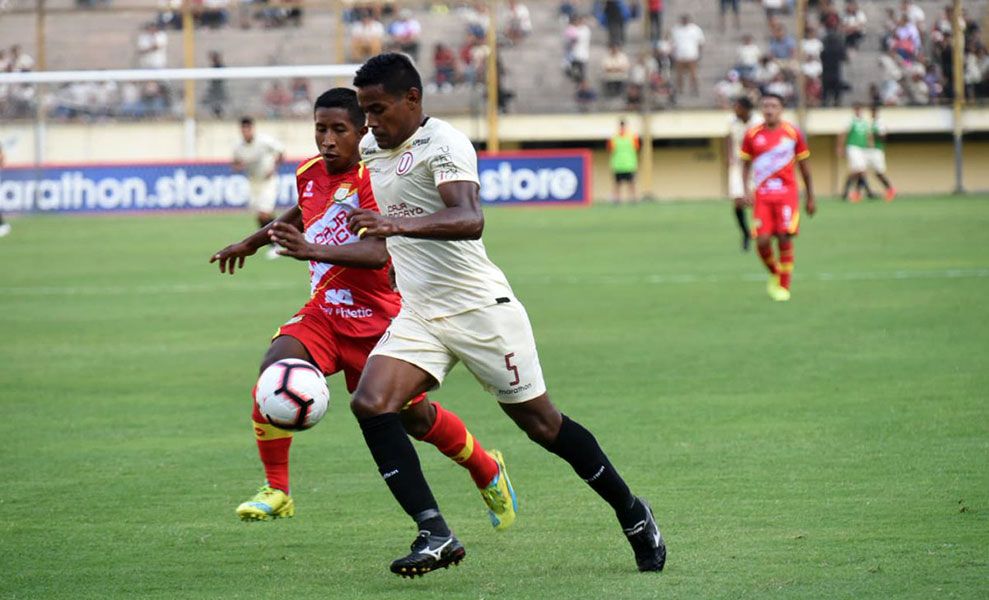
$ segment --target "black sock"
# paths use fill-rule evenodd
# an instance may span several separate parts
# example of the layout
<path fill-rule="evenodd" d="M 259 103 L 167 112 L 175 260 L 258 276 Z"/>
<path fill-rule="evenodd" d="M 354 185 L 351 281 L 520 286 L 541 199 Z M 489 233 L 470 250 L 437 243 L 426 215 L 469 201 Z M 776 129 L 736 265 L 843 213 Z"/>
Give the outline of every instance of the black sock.
<path fill-rule="evenodd" d="M 857 177 L 850 176 L 846 180 L 844 189 L 842 197 L 846 199 L 853 185 L 857 181 Z"/>
<path fill-rule="evenodd" d="M 874 195 L 872 191 L 869 187 L 866 179 L 864 175 L 859 175 L 858 180 L 858 185 L 859 189 L 864 189 L 866 195 L 870 197 Z"/>
<path fill-rule="evenodd" d="M 876 173 L 877 178 L 881 181 L 881 182 L 887 190 L 891 188 L 892 187 L 890 182 L 888 178 L 883 174 Z"/>
<path fill-rule="evenodd" d="M 741 207 L 735 207 L 735 213 L 738 224 L 745 238 L 749 238 L 751 236 L 747 221 L 747 217 L 745 209 Z"/>
<path fill-rule="evenodd" d="M 424 477 L 418 456 L 402 425 L 399 415 L 395 413 L 387 413 L 359 420 L 362 433 L 381 474 L 393 495 L 402 507 L 417 523 L 420 527 L 438 535 L 449 535 L 449 530 L 438 510 L 438 506 Z"/>
<path fill-rule="evenodd" d="M 642 509 L 624 481 L 607 457 L 592 434 L 578 423 L 563 415 L 563 421 L 557 439 L 547 447 L 549 451 L 559 456 L 569 463 L 577 474 L 614 509 L 623 528 L 631 527 L 642 518 Z"/>

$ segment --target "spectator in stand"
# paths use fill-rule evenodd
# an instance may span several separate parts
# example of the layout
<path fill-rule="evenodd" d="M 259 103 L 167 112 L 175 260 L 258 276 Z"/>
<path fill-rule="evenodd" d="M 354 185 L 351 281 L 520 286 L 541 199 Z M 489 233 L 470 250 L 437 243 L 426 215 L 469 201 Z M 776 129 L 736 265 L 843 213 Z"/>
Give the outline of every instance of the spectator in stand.
<path fill-rule="evenodd" d="M 879 57 L 881 83 L 878 91 L 882 104 L 889 106 L 899 104 L 899 100 L 902 94 L 900 82 L 903 77 L 903 60 L 900 56 L 893 48 L 889 48 L 886 52 Z"/>
<path fill-rule="evenodd" d="M 784 0 L 762 0 L 762 5 L 765 11 L 767 21 L 771 21 L 784 13 L 785 4 Z"/>
<path fill-rule="evenodd" d="M 572 0 L 562 0 L 558 8 L 558 13 L 561 24 L 566 25 L 572 22 L 573 18 L 579 13 L 575 4 Z"/>
<path fill-rule="evenodd" d="M 765 87 L 767 85 L 777 77 L 781 72 L 779 65 L 768 55 L 763 55 L 760 59 L 759 64 L 753 74 L 752 79 L 758 87 L 761 94 Z"/>
<path fill-rule="evenodd" d="M 577 106 L 578 112 L 585 113 L 589 111 L 597 97 L 596 93 L 587 81 L 588 80 L 583 80 L 578 83 L 575 93 L 575 99 Z"/>
<path fill-rule="evenodd" d="M 823 72 L 823 68 L 819 58 L 816 58 L 810 55 L 806 55 L 802 67 L 801 67 L 805 78 L 804 85 L 804 93 L 808 106 L 815 107 L 820 105 L 822 90 L 822 86 L 821 77 Z"/>
<path fill-rule="evenodd" d="M 161 28 L 169 28 L 179 30 L 182 28 L 182 0 L 159 0 L 159 5 L 161 9 L 156 18 L 156 24 Z"/>
<path fill-rule="evenodd" d="M 735 70 L 729 70 L 724 79 L 715 84 L 714 90 L 718 107 L 724 109 L 730 109 L 735 99 L 746 95 L 744 85 L 741 80 L 740 74 Z"/>
<path fill-rule="evenodd" d="M 788 72 L 794 72 L 796 68 L 795 60 L 796 56 L 796 42 L 792 36 L 786 32 L 785 26 L 778 20 L 774 19 L 770 26 L 771 33 L 768 44 L 769 54 L 780 66 L 784 70 Z"/>
<path fill-rule="evenodd" d="M 456 56 L 453 50 L 445 44 L 441 43 L 437 43 L 434 47 L 433 59 L 435 76 L 435 84 L 441 93 L 449 92 L 457 81 L 456 68 Z"/>
<path fill-rule="evenodd" d="M 694 96 L 699 96 L 697 73 L 697 69 L 705 39 L 703 31 L 697 24 L 692 22 L 690 14 L 683 14 L 678 25 L 673 28 L 672 35 L 673 57 L 676 73 L 676 88 L 679 93 L 684 93 L 683 80 L 685 75 L 689 75 L 691 86 L 691 91 Z"/>
<path fill-rule="evenodd" d="M 371 57 L 381 53 L 385 34 L 384 26 L 369 13 L 364 13 L 360 20 L 352 24 L 350 28 L 351 46 L 351 59 L 356 62 L 363 62 Z"/>
<path fill-rule="evenodd" d="M 484 83 L 488 57 L 490 52 L 482 37 L 469 35 L 467 41 L 461 50 L 460 60 L 464 67 L 464 72 L 465 82 L 472 86 Z"/>
<path fill-rule="evenodd" d="M 585 81 L 590 54 L 592 32 L 584 17 L 577 15 L 572 19 L 571 24 L 564 30 L 564 41 L 568 76 L 578 84 Z"/>
<path fill-rule="evenodd" d="M 215 29 L 225 26 L 229 20 L 228 9 L 229 0 L 202 0 L 198 8 L 196 21 L 199 26 Z"/>
<path fill-rule="evenodd" d="M 929 105 L 931 101 L 931 91 L 930 87 L 925 79 L 926 70 L 921 63 L 916 63 L 910 67 L 909 80 L 905 87 L 906 93 L 908 100 L 911 105 Z"/>
<path fill-rule="evenodd" d="M 136 45 L 137 61 L 138 67 L 146 69 L 161 69 L 166 67 L 167 61 L 167 49 L 168 39 L 166 34 L 154 23 L 147 23 L 137 38 Z"/>
<path fill-rule="evenodd" d="M 720 0 L 719 21 L 719 28 L 722 33 L 726 31 L 726 14 L 730 9 L 733 13 L 733 23 L 736 30 L 740 29 L 739 0 Z"/>
<path fill-rule="evenodd" d="M 985 45 L 977 45 L 975 54 L 978 64 L 978 68 L 981 75 L 980 81 L 975 87 L 975 98 L 982 99 L 989 97 L 989 53 Z"/>
<path fill-rule="evenodd" d="M 516 0 L 509 0 L 508 5 L 508 25 L 506 33 L 507 38 L 515 45 L 530 35 L 532 31 L 532 24 L 529 10 L 526 5 Z"/>
<path fill-rule="evenodd" d="M 612 45 L 602 61 L 601 65 L 603 73 L 602 78 L 604 85 L 604 93 L 605 97 L 612 98 L 620 96 L 624 92 L 629 76 L 631 65 L 628 57 L 622 50 L 620 46 Z"/>
<path fill-rule="evenodd" d="M 608 46 L 623 46 L 626 38 L 625 32 L 626 22 L 630 16 L 630 12 L 626 3 L 622 0 L 605 0 L 600 17 L 601 23 L 606 27 L 608 34 Z"/>
<path fill-rule="evenodd" d="M 865 28 L 867 20 L 864 11 L 862 11 L 855 0 L 848 0 L 842 15 L 842 27 L 845 37 L 846 47 L 850 49 L 857 49 L 860 41 L 864 36 Z"/>
<path fill-rule="evenodd" d="M 626 102 L 628 110 L 637 110 L 642 108 L 647 87 L 652 91 L 656 91 L 660 83 L 659 67 L 651 52 L 641 52 L 631 67 L 626 88 Z"/>
<path fill-rule="evenodd" d="M 662 25 L 664 5 L 662 0 L 648 0 L 649 36 L 651 48 L 655 49 L 661 38 L 662 34 Z"/>
<path fill-rule="evenodd" d="M 966 45 L 963 62 L 964 70 L 964 81 L 966 98 L 970 100 L 974 100 L 976 96 L 976 88 L 982 81 L 983 76 L 980 64 L 980 60 L 977 54 L 976 44 L 970 43 Z"/>
<path fill-rule="evenodd" d="M 742 79 L 751 79 L 753 74 L 758 66 L 761 57 L 763 53 L 751 34 L 745 34 L 742 38 L 742 42 L 736 52 L 736 60 L 734 68 Z M 729 96 L 727 100 L 732 100 L 734 96 Z M 728 108 L 724 106 L 721 108 Z"/>
<path fill-rule="evenodd" d="M 481 0 L 476 0 L 474 4 L 466 8 L 461 13 L 467 24 L 467 30 L 468 36 L 485 39 L 489 22 L 489 16 L 487 3 Z"/>
<path fill-rule="evenodd" d="M 921 39 L 919 30 L 915 24 L 910 20 L 906 14 L 900 16 L 897 27 L 894 34 L 893 46 L 902 57 L 906 60 L 913 60 L 914 58 L 921 49 Z"/>
<path fill-rule="evenodd" d="M 925 28 L 925 12 L 911 0 L 901 0 L 901 14 L 907 17 L 907 18 L 919 31 L 923 31 Z"/>
<path fill-rule="evenodd" d="M 409 55 L 416 63 L 419 60 L 420 40 L 422 30 L 420 22 L 415 18 L 412 11 L 408 9 L 402 9 L 399 14 L 399 18 L 390 24 L 388 32 L 393 46 L 399 51 Z"/>
<path fill-rule="evenodd" d="M 10 47 L 10 56 L 8 60 L 11 71 L 18 72 L 25 72 L 32 71 L 35 65 L 35 61 L 31 56 L 24 52 L 19 44 L 15 44 Z"/>
<path fill-rule="evenodd" d="M 882 39 L 881 49 L 885 50 L 891 47 L 895 38 L 895 33 L 899 22 L 899 18 L 894 8 L 889 7 L 885 9 L 885 18 L 883 28 L 884 31 Z"/>
<path fill-rule="evenodd" d="M 765 86 L 764 93 L 778 96 L 784 100 L 784 106 L 791 105 L 794 97 L 794 90 L 793 86 L 787 79 L 786 75 L 781 71 Z"/>
<path fill-rule="evenodd" d="M 804 57 L 812 57 L 819 62 L 824 43 L 818 38 L 817 32 L 817 28 L 809 24 L 805 27 L 804 38 L 801 43 Z"/>
<path fill-rule="evenodd" d="M 206 94 L 203 99 L 203 103 L 210 111 L 215 118 L 222 118 L 228 101 L 225 79 L 217 79 L 209 80 Z M 218 69 L 226 68 L 221 54 L 217 51 L 209 51 L 209 57 L 210 67 Z"/>
<path fill-rule="evenodd" d="M 292 99 L 292 103 L 290 109 L 292 115 L 296 117 L 301 117 L 309 115 L 312 111 L 313 104 L 310 83 L 308 79 L 300 77 L 292 79 L 290 86 L 290 91 Z"/>
<path fill-rule="evenodd" d="M 821 60 L 822 66 L 822 76 L 821 80 L 822 88 L 822 106 L 840 106 L 845 84 L 843 80 L 843 64 L 847 59 L 847 53 L 845 43 L 842 35 L 835 24 L 831 24 L 827 29 L 822 44 Z"/>
<path fill-rule="evenodd" d="M 277 80 L 271 82 L 264 94 L 263 98 L 268 116 L 279 118 L 285 116 L 292 104 L 292 94 Z"/>

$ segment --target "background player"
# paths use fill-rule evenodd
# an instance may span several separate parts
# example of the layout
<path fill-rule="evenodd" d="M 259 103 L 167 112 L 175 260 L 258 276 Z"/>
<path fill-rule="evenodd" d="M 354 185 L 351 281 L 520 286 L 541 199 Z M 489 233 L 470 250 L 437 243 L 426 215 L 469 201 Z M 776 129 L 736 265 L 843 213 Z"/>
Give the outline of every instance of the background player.
<path fill-rule="evenodd" d="M 745 204 L 746 186 L 742 176 L 742 162 L 740 156 L 741 143 L 747 130 L 754 126 L 763 122 L 762 117 L 753 112 L 753 103 L 748 97 L 743 96 L 736 99 L 733 104 L 733 114 L 729 126 L 729 131 L 726 141 L 726 155 L 728 159 L 728 187 L 729 197 L 733 203 L 736 219 L 742 234 L 742 251 L 748 251 L 751 240 L 751 234 L 748 224 Z"/>
<path fill-rule="evenodd" d="M 608 142 L 607 146 L 610 157 L 610 164 L 613 174 L 613 186 L 612 199 L 615 204 L 623 204 L 622 193 L 622 188 L 627 186 L 629 193 L 629 202 L 634 202 L 638 199 L 635 182 L 638 166 L 638 154 L 640 147 L 640 141 L 638 135 L 628 129 L 626 121 L 622 119 L 619 123 L 619 130 Z"/>
<path fill-rule="evenodd" d="M 272 222 L 275 216 L 275 209 L 278 190 L 278 168 L 284 159 L 284 146 L 273 137 L 256 132 L 254 120 L 249 117 L 243 117 L 240 123 L 242 141 L 234 148 L 232 169 L 237 172 L 243 172 L 249 181 L 249 205 L 256 217 L 259 226 L 263 227 Z M 276 248 L 271 248 L 268 258 L 277 258 Z"/>
<path fill-rule="evenodd" d="M 863 188 L 871 199 L 874 196 L 869 188 L 865 179 L 865 173 L 868 166 L 867 157 L 872 144 L 872 127 L 862 114 L 863 107 L 861 103 L 855 102 L 853 106 L 853 117 L 846 132 L 840 136 L 838 146 L 845 156 L 848 173 L 845 184 L 842 198 L 856 204 L 861 200 L 861 192 Z"/>
<path fill-rule="evenodd" d="M 353 79 L 371 131 L 360 146 L 382 213 L 356 209 L 349 218 L 352 232 L 387 238 L 404 307 L 371 354 L 351 404 L 373 458 L 394 497 L 420 529 L 409 554 L 392 562 L 391 572 L 404 576 L 421 575 L 461 560 L 466 552 L 448 527 L 424 477 L 415 450 L 403 432 L 398 412 L 406 399 L 438 386 L 458 361 L 462 361 L 479 382 L 498 399 L 501 407 L 531 439 L 565 460 L 614 509 L 642 571 L 660 571 L 664 565 L 667 550 L 648 504 L 634 496 L 589 431 L 559 412 L 547 396 L 529 319 L 502 272 L 489 260 L 480 237 L 485 223 L 480 204 L 476 153 L 468 138 L 449 124 L 423 115 L 421 78 L 409 58 L 390 52 L 368 60 Z"/>
<path fill-rule="evenodd" d="M 753 203 L 758 252 L 770 275 L 767 291 L 775 301 L 789 301 L 791 277 L 794 263 L 793 237 L 799 232 L 799 190 L 794 172 L 794 162 L 798 163 L 805 188 L 807 213 L 812 216 L 817 212 L 808 160 L 810 154 L 803 134 L 796 127 L 782 119 L 783 98 L 774 94 L 764 94 L 760 103 L 765 123 L 751 128 L 744 137 L 741 149 L 743 164 L 743 180 L 747 186 L 747 203 Z M 779 262 L 774 258 L 772 245 L 773 236 L 778 240 Z"/>
<path fill-rule="evenodd" d="M 874 173 L 886 189 L 884 198 L 886 202 L 891 202 L 896 196 L 896 191 L 886 173 L 886 158 L 885 149 L 887 130 L 879 118 L 880 105 L 874 104 L 871 108 L 871 134 L 872 146 L 867 152 L 867 165 Z"/>
<path fill-rule="evenodd" d="M 366 171 L 359 165 L 358 142 L 365 131 L 364 118 L 353 91 L 337 87 L 321 95 L 314 104 L 315 140 L 321 154 L 302 163 L 297 171 L 299 203 L 270 225 L 215 254 L 209 262 L 219 262 L 220 271 L 232 273 L 271 239 L 283 246 L 279 253 L 310 262 L 312 299 L 277 332 L 261 364 L 261 372 L 272 363 L 287 358 L 300 358 L 318 366 L 327 375 L 343 370 L 349 392 L 354 390 L 369 352 L 400 308 L 401 297 L 393 290 L 387 272 L 388 257 L 384 240 L 373 238 L 361 241 L 346 228 L 347 213 L 356 207 L 377 211 Z M 499 451 L 486 452 L 455 414 L 422 396 L 416 398 L 400 413 L 407 432 L 427 442 L 468 469 L 489 508 L 492 524 L 500 530 L 509 527 L 515 519 L 514 495 Z M 250 520 L 292 516 L 295 508 L 290 493 L 288 462 L 292 433 L 270 426 L 252 401 L 254 429 L 267 481 L 255 497 L 236 508 L 241 519 Z"/>

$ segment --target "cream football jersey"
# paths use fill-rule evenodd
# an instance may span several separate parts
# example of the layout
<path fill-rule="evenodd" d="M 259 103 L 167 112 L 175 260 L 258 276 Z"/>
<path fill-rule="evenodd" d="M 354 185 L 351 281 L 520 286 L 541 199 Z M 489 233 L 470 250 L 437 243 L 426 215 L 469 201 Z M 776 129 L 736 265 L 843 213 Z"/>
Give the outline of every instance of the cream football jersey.
<path fill-rule="evenodd" d="M 466 136 L 441 119 L 427 118 L 412 137 L 393 149 L 380 149 L 370 132 L 361 142 L 360 152 L 371 179 L 373 191 L 382 214 L 394 217 L 422 217 L 446 208 L 438 189 L 442 184 L 457 181 L 479 182 L 476 152 Z M 387 238 L 387 247 L 394 264 L 398 288 L 403 297 L 403 305 L 427 319 L 450 316 L 494 304 L 498 298 L 514 297 L 510 286 L 501 270 L 490 261 L 481 240 L 444 241 L 395 236 Z"/>
<path fill-rule="evenodd" d="M 245 175 L 252 181 L 262 181 L 268 178 L 268 174 L 274 169 L 278 156 L 284 153 L 285 149 L 283 145 L 273 137 L 257 133 L 249 144 L 242 140 L 234 149 L 234 159 L 243 163 Z"/>
<path fill-rule="evenodd" d="M 729 134 L 733 154 L 731 162 L 736 163 L 740 161 L 740 150 L 742 141 L 748 129 L 763 123 L 763 119 L 761 115 L 753 112 L 747 122 L 743 122 L 734 115 L 731 116 L 729 127 Z"/>

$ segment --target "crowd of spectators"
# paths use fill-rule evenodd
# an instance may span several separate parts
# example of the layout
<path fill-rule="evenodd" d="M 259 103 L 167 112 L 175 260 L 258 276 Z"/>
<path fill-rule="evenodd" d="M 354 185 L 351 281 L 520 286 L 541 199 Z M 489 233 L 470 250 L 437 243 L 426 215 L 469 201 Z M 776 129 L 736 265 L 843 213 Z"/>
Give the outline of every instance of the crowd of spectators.
<path fill-rule="evenodd" d="M 26 117 L 32 113 L 35 100 L 35 87 L 27 84 L 0 84 L 0 117 L 9 118 L 15 118 Z M 34 70 L 35 60 L 20 47 L 16 44 L 6 48 L 0 48 L 0 73 L 25 72 Z"/>
<path fill-rule="evenodd" d="M 191 14 L 194 26 L 198 28 L 219 29 L 234 24 L 246 30 L 256 26 L 271 28 L 290 26 L 298 27 L 302 25 L 303 13 L 302 2 L 298 0 L 280 0 L 276 3 L 272 3 L 267 0 L 191 0 Z M 158 26 L 164 29 L 182 29 L 182 0 L 161 0 L 162 8 L 155 21 Z"/>

